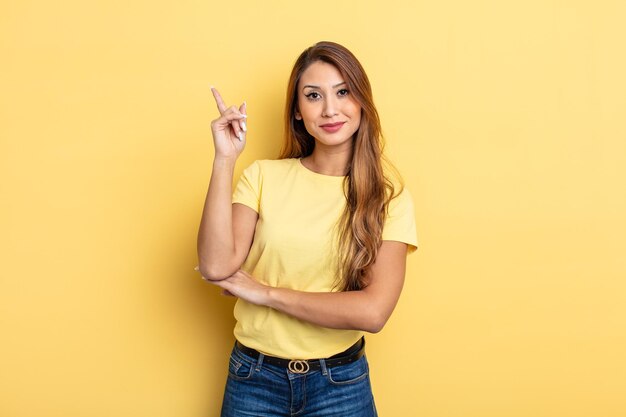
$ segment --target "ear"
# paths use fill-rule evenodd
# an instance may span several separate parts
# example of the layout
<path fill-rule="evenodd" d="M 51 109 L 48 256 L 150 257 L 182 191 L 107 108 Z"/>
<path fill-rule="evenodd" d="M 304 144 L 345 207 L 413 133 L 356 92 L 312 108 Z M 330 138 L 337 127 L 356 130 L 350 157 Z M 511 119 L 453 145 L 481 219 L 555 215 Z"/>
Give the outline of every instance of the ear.
<path fill-rule="evenodd" d="M 294 116 L 296 120 L 302 120 L 302 117 L 298 110 L 296 110 Z"/>

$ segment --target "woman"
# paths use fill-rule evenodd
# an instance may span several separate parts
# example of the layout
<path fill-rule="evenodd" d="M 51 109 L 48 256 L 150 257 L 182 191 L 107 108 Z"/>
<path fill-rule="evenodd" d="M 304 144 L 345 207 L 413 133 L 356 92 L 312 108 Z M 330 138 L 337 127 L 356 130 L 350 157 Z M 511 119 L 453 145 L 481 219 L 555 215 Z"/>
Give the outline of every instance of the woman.
<path fill-rule="evenodd" d="M 320 42 L 305 50 L 295 63 L 288 85 L 285 119 L 286 139 L 279 159 L 258 161 L 245 169 L 233 193 L 231 187 L 235 162 L 246 144 L 246 105 L 227 107 L 216 89 L 212 89 L 220 114 L 211 124 L 215 148 L 213 169 L 198 237 L 199 271 L 206 280 L 221 288 L 224 294 L 238 297 L 234 312 L 237 322 L 234 332 L 237 341 L 231 355 L 221 416 L 253 415 L 258 416 L 376 416 L 362 332 L 380 332 L 395 307 L 403 285 L 407 253 L 417 249 L 413 208 L 410 196 L 383 170 L 381 128 L 368 79 L 358 60 L 345 47 L 331 42 Z"/>

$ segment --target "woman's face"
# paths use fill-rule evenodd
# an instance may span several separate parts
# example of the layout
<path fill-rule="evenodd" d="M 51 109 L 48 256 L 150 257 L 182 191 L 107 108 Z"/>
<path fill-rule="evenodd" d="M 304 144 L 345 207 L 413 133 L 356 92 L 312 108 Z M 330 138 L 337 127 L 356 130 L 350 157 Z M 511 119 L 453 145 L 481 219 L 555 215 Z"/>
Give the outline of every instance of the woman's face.
<path fill-rule="evenodd" d="M 326 62 L 318 61 L 310 65 L 302 74 L 297 87 L 297 97 L 298 109 L 295 114 L 296 119 L 302 120 L 308 133 L 314 137 L 318 145 L 351 147 L 353 134 L 359 129 L 361 117 L 361 107 L 353 98 L 341 74 L 335 66 Z"/>

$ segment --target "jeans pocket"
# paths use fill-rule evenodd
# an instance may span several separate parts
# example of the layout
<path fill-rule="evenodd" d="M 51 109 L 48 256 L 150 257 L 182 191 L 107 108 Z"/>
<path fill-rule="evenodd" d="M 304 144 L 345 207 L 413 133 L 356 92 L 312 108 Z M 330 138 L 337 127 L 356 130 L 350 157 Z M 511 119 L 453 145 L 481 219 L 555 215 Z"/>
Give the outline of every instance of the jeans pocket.
<path fill-rule="evenodd" d="M 363 356 L 356 361 L 345 365 L 328 368 L 328 378 L 332 384 L 339 385 L 353 384 L 364 380 L 368 377 L 369 369 L 366 357 Z"/>
<path fill-rule="evenodd" d="M 229 359 L 229 368 L 228 373 L 231 378 L 238 380 L 245 380 L 250 378 L 253 374 L 254 364 L 249 361 L 242 358 L 233 351 Z"/>

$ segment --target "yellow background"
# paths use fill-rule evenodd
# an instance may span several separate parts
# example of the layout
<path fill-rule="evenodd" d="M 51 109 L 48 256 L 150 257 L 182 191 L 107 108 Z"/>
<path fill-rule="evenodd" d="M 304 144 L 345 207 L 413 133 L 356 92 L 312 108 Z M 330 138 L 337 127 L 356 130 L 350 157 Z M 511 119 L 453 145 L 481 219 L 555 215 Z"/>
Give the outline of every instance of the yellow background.
<path fill-rule="evenodd" d="M 622 1 L 427 1 L 341 2 L 239 1 L 233 2 L 75 1 L 41 2 L 18 0 L 0 2 L 0 329 L 0 415 L 4 417 L 217 416 L 233 338 L 232 299 L 224 298 L 192 270 L 196 263 L 195 239 L 211 167 L 212 151 L 209 123 L 217 115 L 208 86 L 218 86 L 229 104 L 248 100 L 249 142 L 236 172 L 255 159 L 275 157 L 281 144 L 283 98 L 290 67 L 301 50 L 319 40 L 335 40 L 355 52 L 370 76 L 389 151 L 415 197 L 420 249 L 410 256 L 406 286 L 397 309 L 383 332 L 368 337 L 373 387 L 381 417 L 621 417 L 626 415 L 626 57 L 626 8 Z"/>

